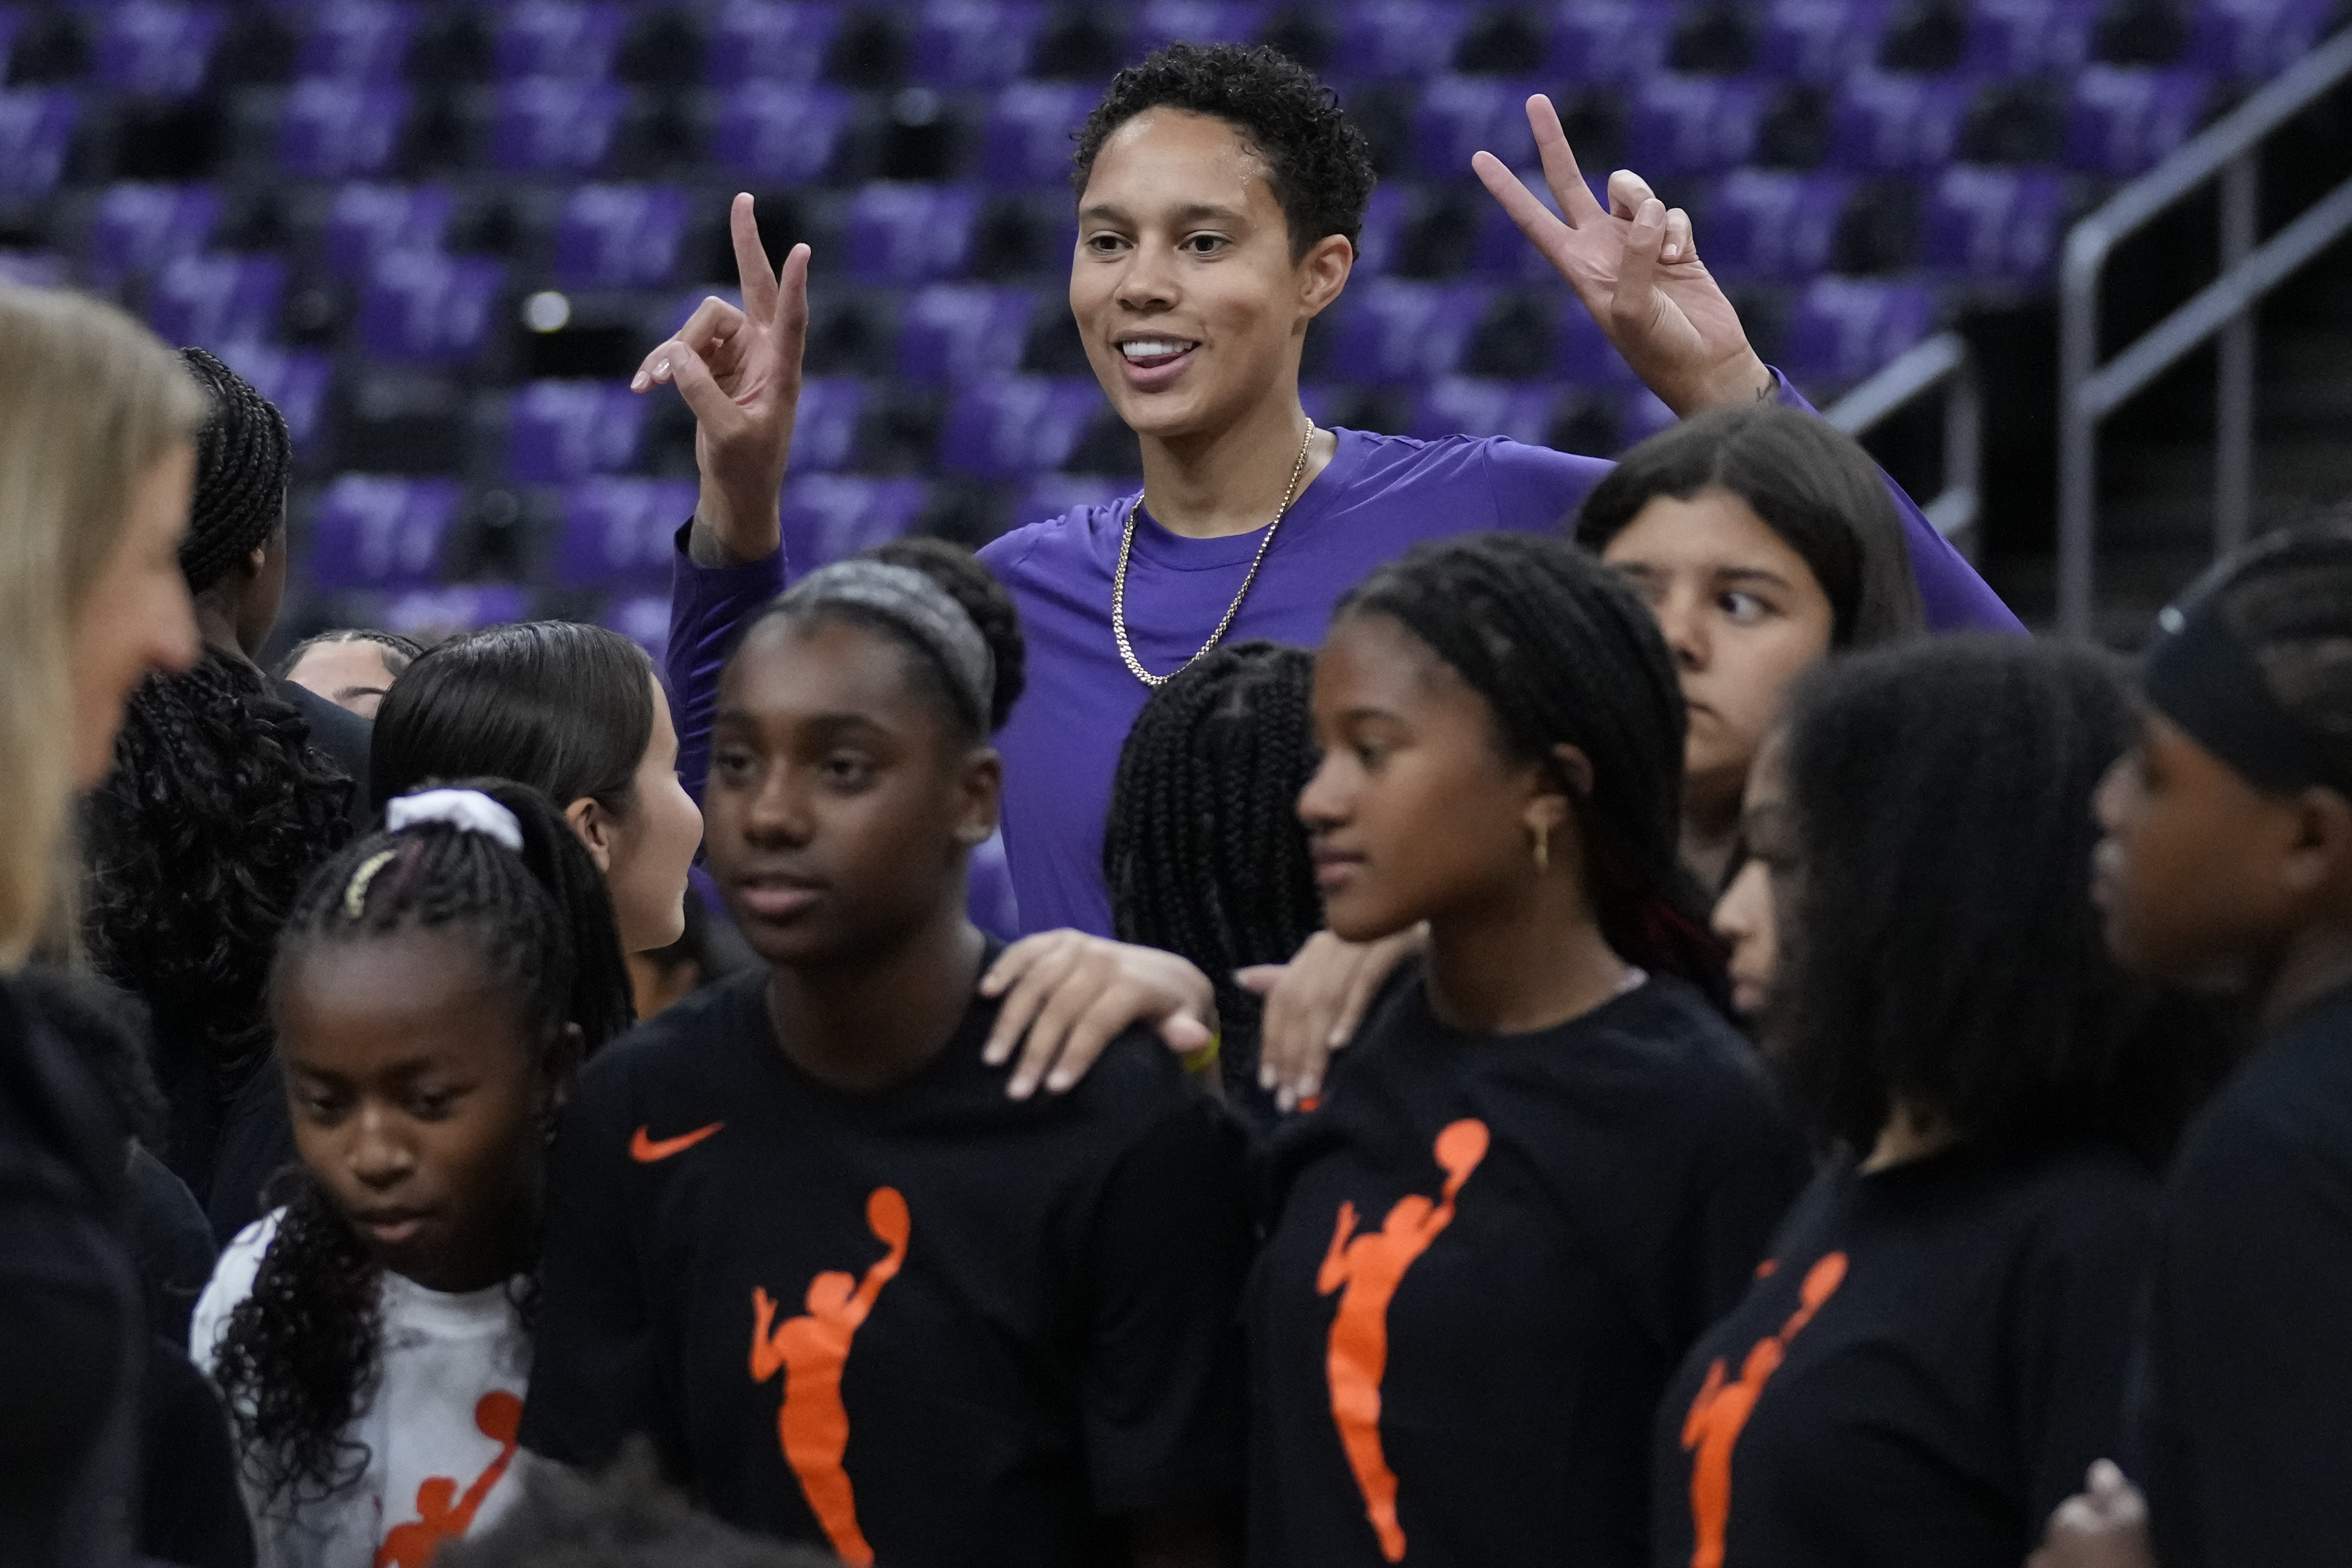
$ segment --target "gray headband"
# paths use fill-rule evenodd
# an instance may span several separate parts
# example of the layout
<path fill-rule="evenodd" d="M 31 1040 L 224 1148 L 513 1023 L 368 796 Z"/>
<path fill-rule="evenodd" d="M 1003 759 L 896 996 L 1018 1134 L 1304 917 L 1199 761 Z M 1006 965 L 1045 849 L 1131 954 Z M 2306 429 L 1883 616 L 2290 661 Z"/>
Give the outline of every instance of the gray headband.
<path fill-rule="evenodd" d="M 833 563 L 799 580 L 776 601 L 786 612 L 804 612 L 833 604 L 852 605 L 876 612 L 914 639 L 939 664 L 967 716 L 983 734 L 989 730 L 995 681 L 993 654 L 970 613 L 937 581 L 915 569 L 861 557 Z"/>

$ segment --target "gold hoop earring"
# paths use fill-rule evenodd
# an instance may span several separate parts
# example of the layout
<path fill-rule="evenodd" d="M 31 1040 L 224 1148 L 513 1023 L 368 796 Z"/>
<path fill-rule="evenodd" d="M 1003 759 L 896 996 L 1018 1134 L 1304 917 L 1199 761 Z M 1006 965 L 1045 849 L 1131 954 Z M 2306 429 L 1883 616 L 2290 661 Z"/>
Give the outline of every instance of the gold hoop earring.
<path fill-rule="evenodd" d="M 1538 827 L 1533 850 L 1533 861 L 1538 875 L 1547 874 L 1549 868 L 1549 824 Z"/>

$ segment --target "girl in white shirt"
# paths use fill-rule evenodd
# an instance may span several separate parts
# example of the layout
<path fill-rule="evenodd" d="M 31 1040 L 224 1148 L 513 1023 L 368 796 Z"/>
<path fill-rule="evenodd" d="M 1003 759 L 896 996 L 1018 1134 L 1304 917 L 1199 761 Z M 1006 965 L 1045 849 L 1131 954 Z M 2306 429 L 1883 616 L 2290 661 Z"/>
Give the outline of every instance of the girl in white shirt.
<path fill-rule="evenodd" d="M 593 861 L 551 803 L 528 788 L 488 781 L 400 798 L 387 806 L 387 830 L 357 841 L 320 871 L 288 920 L 271 987 L 277 1030 L 300 1166 L 285 1203 L 240 1234 L 224 1254 L 194 1314 L 191 1351 L 226 1395 L 236 1429 L 242 1481 L 264 1564 L 273 1568 L 424 1568 L 441 1544 L 494 1519 L 518 1494 L 516 1430 L 530 1369 L 529 1323 L 546 1134 L 579 1059 L 631 1021 L 630 998 L 608 892 Z"/>

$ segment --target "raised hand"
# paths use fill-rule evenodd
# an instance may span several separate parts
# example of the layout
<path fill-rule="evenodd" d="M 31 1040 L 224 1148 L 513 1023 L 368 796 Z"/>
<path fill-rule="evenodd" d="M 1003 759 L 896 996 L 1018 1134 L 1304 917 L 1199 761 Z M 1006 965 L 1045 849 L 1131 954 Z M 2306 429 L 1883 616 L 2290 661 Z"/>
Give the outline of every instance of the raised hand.
<path fill-rule="evenodd" d="M 697 418 L 697 456 L 701 486 L 689 547 L 694 559 L 706 566 L 761 559 L 781 549 L 780 496 L 795 423 L 808 318 L 807 286 L 809 246 L 794 245 L 780 269 L 772 272 L 757 228 L 752 196 L 741 193 L 731 204 L 730 229 L 744 303 L 740 310 L 716 297 L 705 299 L 677 333 L 650 351 L 630 382 L 638 393 L 673 382 Z"/>
<path fill-rule="evenodd" d="M 1500 160 L 1486 151 L 1475 154 L 1472 168 L 1521 230 L 1569 283 L 1605 335 L 1645 383 L 1676 413 L 1685 415 L 1717 404 L 1755 399 L 1770 389 L 1774 380 L 1751 348 L 1735 310 L 1697 256 L 1687 214 L 1678 208 L 1668 211 L 1637 175 L 1620 170 L 1609 182 L 1610 206 L 1605 211 L 1586 184 L 1550 99 L 1539 94 L 1528 99 L 1527 112 L 1549 189 L 1565 219 L 1553 214 Z"/>

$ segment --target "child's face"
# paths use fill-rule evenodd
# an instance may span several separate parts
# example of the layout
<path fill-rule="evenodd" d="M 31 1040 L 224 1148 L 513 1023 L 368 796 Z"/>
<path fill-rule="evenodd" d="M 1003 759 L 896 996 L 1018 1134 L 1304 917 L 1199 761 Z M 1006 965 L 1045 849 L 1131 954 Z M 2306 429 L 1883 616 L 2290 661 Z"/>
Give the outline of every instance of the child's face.
<path fill-rule="evenodd" d="M 770 965 L 793 968 L 887 950 L 929 920 L 961 918 L 964 856 L 994 830 L 1002 768 L 995 753 L 959 737 L 932 695 L 913 688 L 908 676 L 913 653 L 885 635 L 844 620 L 820 619 L 808 625 L 773 617 L 753 630 L 722 681 L 706 800 L 709 866 L 745 938 Z"/>
<path fill-rule="evenodd" d="M 406 930 L 379 939 L 315 944 L 286 968 L 276 994 L 278 1036 L 297 1146 L 306 1166 L 383 1267 L 434 1290 L 464 1291 L 499 1282 L 523 1265 L 548 1115 L 561 1071 L 551 1053 L 526 1038 L 515 1004 L 463 941 L 428 931 Z"/>
<path fill-rule="evenodd" d="M 1733 1006 L 1744 1018 L 1760 1017 L 1769 999 L 1777 976 L 1779 910 L 1800 856 L 1786 800 L 1785 769 L 1786 731 L 1776 730 L 1768 735 L 1747 777 L 1740 829 L 1747 858 L 1714 907 L 1713 930 L 1731 946 L 1727 969 L 1733 987 Z"/>

